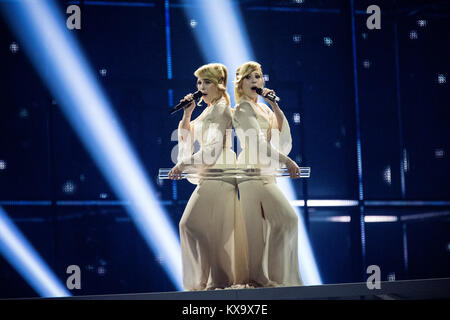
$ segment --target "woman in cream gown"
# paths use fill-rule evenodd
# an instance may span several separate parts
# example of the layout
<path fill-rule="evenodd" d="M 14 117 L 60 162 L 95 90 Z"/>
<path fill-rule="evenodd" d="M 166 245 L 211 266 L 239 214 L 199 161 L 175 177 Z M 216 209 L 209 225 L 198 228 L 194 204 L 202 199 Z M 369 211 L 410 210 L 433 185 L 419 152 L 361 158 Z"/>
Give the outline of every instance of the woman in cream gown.
<path fill-rule="evenodd" d="M 240 212 L 235 178 L 219 178 L 213 179 L 189 178 L 190 182 L 197 185 L 187 204 L 179 225 L 183 272 L 183 286 L 185 290 L 207 290 L 230 287 L 246 283 L 248 274 L 245 229 L 244 222 Z M 179 179 L 182 172 L 196 170 L 235 167 L 236 155 L 231 149 L 231 139 L 226 138 L 232 127 L 232 112 L 229 97 L 226 92 L 227 76 L 227 70 L 225 66 L 217 63 L 202 66 L 193 74 L 198 78 L 197 87 L 203 94 L 202 99 L 208 105 L 195 120 L 190 121 L 192 112 L 195 107 L 194 101 L 184 109 L 184 115 L 179 125 L 178 136 L 179 151 L 177 164 L 169 173 L 170 179 Z M 200 150 L 193 154 L 194 140 L 200 144 Z M 192 94 L 185 96 L 186 100 L 193 100 Z"/>
<path fill-rule="evenodd" d="M 238 185 L 242 212 L 245 220 L 248 243 L 248 251 L 249 283 L 255 286 L 295 286 L 302 285 L 298 264 L 298 217 L 288 201 L 277 186 L 275 176 L 260 176 L 238 179 Z M 258 95 L 252 87 L 263 88 L 264 84 L 262 71 L 260 65 L 255 62 L 247 62 L 237 69 L 235 83 L 235 92 L 237 104 L 233 116 L 233 125 L 242 147 L 237 162 L 239 166 L 247 168 L 276 168 L 284 164 L 287 168 L 292 178 L 299 178 L 300 170 L 296 163 L 287 156 L 291 149 L 291 138 L 289 125 L 283 113 L 277 104 L 265 98 L 271 106 L 272 110 L 265 104 L 257 103 Z M 272 90 L 263 89 L 263 96 Z"/>

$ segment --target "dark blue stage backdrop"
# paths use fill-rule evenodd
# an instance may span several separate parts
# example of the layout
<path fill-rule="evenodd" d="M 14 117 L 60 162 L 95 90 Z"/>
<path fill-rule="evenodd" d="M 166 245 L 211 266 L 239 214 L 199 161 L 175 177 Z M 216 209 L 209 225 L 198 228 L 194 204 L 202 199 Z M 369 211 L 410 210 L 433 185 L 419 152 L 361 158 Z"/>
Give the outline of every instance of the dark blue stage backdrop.
<path fill-rule="evenodd" d="M 311 167 L 311 178 L 289 181 L 293 191 L 292 205 L 304 220 L 304 231 L 313 255 L 300 261 L 307 285 L 367 281 L 369 266 L 379 266 L 382 281 L 450 277 L 450 89 L 450 4 L 445 1 L 293 0 L 197 1 L 169 0 L 35 1 L 39 7 L 26 8 L 30 1 L 1 1 L 0 39 L 0 298 L 173 291 L 181 290 L 177 256 L 179 252 L 178 223 L 194 186 L 186 181 L 158 180 L 158 168 L 172 168 L 171 154 L 177 142 L 171 138 L 181 118 L 181 112 L 168 116 L 169 109 L 186 94 L 196 90 L 194 70 L 207 62 L 226 63 L 232 81 L 236 70 L 228 62 L 244 63 L 248 57 L 262 64 L 267 87 L 275 90 L 291 128 L 293 147 L 290 155 L 300 166 Z M 209 40 L 208 31 L 217 39 L 206 46 L 227 45 L 218 56 L 207 56 L 201 43 Z M 368 9 L 372 5 L 379 7 L 379 28 L 370 28 Z M 232 3 L 233 20 L 226 12 L 216 18 L 214 8 L 225 3 Z M 143 213 L 129 204 L 135 195 L 148 201 Z M 82 287 L 70 288 L 74 272 L 68 266 L 78 267 Z M 54 3 L 57 24 L 52 25 L 43 13 Z M 80 49 L 65 48 L 57 29 Z M 106 118 L 96 111 L 106 107 L 115 117 Z M 244 48 L 250 55 L 226 59 Z M 307 247 L 304 242 L 299 246 L 301 260 Z M 86 65 L 73 63 L 72 58 L 86 60 Z M 137 176 L 127 174 L 137 166 Z M 79 76 L 79 69 L 93 77 Z M 230 25 L 239 20 L 238 30 Z M 124 141 L 126 149 L 115 147 Z M 135 220 L 139 213 L 147 218 Z M 63 65 L 56 64 L 61 54 Z M 104 97 L 98 101 L 92 94 Z"/>

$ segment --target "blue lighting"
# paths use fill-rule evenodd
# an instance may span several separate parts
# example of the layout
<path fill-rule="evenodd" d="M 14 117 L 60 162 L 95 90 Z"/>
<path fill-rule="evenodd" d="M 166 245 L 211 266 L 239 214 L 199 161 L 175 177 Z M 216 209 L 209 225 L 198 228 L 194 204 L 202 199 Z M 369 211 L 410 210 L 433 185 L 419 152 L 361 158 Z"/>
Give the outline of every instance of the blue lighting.
<path fill-rule="evenodd" d="M 337 9 L 331 9 L 309 8 L 287 7 L 265 6 L 253 6 L 248 8 L 248 10 L 259 11 L 266 11 L 287 12 L 294 12 L 315 13 L 332 13 L 337 14 L 341 13 L 341 10 Z"/>
<path fill-rule="evenodd" d="M 227 66 L 229 73 L 227 89 L 230 95 L 232 107 L 235 103 L 234 98 L 234 72 L 238 66 L 249 60 L 254 60 L 245 28 L 239 11 L 233 1 L 221 0 L 215 0 L 213 6 L 209 0 L 198 0 L 190 1 L 184 0 L 183 2 L 187 19 L 188 22 L 195 21 L 195 27 L 192 28 L 203 54 L 204 58 L 208 63 L 213 62 L 220 62 Z"/>
<path fill-rule="evenodd" d="M 159 204 L 156 193 L 126 136 L 108 100 L 105 96 L 83 54 L 71 34 L 66 28 L 65 20 L 55 7 L 54 2 L 43 0 L 41 1 L 14 1 L 1 6 L 5 9 L 8 20 L 41 77 L 49 88 L 68 120 L 118 197 L 130 201 L 130 205 L 126 207 L 136 226 L 149 246 L 154 252 L 156 256 L 160 256 L 165 262 L 163 266 L 177 289 L 182 289 L 182 277 L 181 252 L 178 235 Z"/>
<path fill-rule="evenodd" d="M 118 6 L 137 7 L 155 7 L 155 3 L 139 2 L 125 2 L 113 1 L 115 2 L 107 1 L 93 1 L 85 0 L 82 4 L 89 5 L 108 6 Z"/>
<path fill-rule="evenodd" d="M 186 14 L 189 21 L 193 19 L 198 20 L 200 26 L 193 29 L 200 47 L 205 58 L 209 62 L 221 62 L 227 66 L 229 73 L 228 91 L 232 101 L 232 105 L 235 105 L 234 96 L 234 73 L 238 66 L 249 60 L 254 60 L 254 56 L 250 45 L 242 18 L 239 9 L 233 1 L 221 0 L 214 1 L 214 6 L 210 5 L 210 1 L 203 0 L 189 1 L 183 1 L 186 5 Z M 308 285 L 322 284 L 306 230 L 302 215 L 297 207 L 293 207 L 299 217 L 298 221 L 298 234 L 299 262 L 300 272 L 304 283 Z M 284 179 L 280 179 L 278 185 L 289 201 L 295 201 L 295 194 L 290 181 Z"/>
<path fill-rule="evenodd" d="M 173 106 L 174 102 L 173 104 L 173 89 L 169 89 L 168 92 L 168 96 L 169 106 Z"/>
<path fill-rule="evenodd" d="M 333 40 L 329 37 L 324 37 L 324 44 L 327 46 L 331 46 L 333 44 Z"/>
<path fill-rule="evenodd" d="M 25 238 L 9 218 L 1 206 L 0 208 L 0 251 L 3 256 L 41 297 L 62 297 L 71 296 L 70 292 L 61 284 L 56 276 L 42 259 L 29 242 Z"/>
<path fill-rule="evenodd" d="M 165 0 L 165 21 L 166 41 L 166 50 L 167 70 L 167 76 L 169 80 L 172 79 L 172 58 L 171 47 L 170 26 L 170 7 L 169 0 Z M 169 105 L 172 105 L 172 102 L 169 102 Z"/>

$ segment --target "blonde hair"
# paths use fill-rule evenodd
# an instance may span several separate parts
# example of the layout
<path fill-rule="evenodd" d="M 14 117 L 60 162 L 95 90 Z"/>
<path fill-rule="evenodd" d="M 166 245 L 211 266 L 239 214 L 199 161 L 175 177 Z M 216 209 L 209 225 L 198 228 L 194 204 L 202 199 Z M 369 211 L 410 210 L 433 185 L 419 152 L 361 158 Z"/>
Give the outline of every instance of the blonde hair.
<path fill-rule="evenodd" d="M 211 63 L 202 66 L 195 71 L 194 74 L 197 78 L 201 78 L 210 80 L 216 85 L 218 89 L 221 94 L 219 98 L 225 97 L 228 107 L 230 104 L 230 99 L 229 95 L 226 91 L 227 84 L 228 78 L 228 72 L 226 66 L 222 64 L 218 63 Z"/>
<path fill-rule="evenodd" d="M 255 71 L 259 71 L 261 75 L 262 78 L 263 75 L 261 66 L 258 62 L 250 61 L 243 64 L 236 70 L 235 81 L 234 80 L 235 88 L 235 96 L 236 102 L 239 102 L 243 95 L 242 88 L 242 82 L 245 77 Z"/>

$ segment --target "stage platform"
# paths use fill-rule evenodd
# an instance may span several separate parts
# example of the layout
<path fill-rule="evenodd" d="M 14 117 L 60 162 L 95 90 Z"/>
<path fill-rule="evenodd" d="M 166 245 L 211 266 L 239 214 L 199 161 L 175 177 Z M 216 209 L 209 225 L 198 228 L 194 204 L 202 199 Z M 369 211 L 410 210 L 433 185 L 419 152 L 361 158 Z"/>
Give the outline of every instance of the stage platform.
<path fill-rule="evenodd" d="M 68 298 L 57 298 L 64 299 L 86 300 L 90 299 L 99 300 L 237 300 L 235 301 L 244 300 L 406 300 L 429 299 L 450 299 L 450 278 L 437 278 L 435 279 L 405 280 L 401 281 L 391 281 L 381 282 L 381 288 L 370 290 L 365 283 L 355 283 L 329 284 L 312 286 L 288 287 L 235 289 L 204 291 L 182 292 L 145 293 L 131 294 L 92 295 L 90 296 L 75 296 Z"/>

